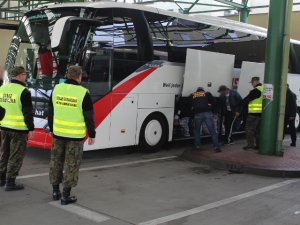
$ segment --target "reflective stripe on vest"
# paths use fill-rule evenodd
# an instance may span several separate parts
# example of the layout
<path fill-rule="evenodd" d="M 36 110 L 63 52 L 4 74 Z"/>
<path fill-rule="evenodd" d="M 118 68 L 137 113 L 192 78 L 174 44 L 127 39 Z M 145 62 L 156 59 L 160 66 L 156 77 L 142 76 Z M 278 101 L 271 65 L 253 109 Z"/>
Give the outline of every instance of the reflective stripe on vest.
<path fill-rule="evenodd" d="M 5 107 L 5 115 L 2 121 L 1 122 L 1 127 L 3 127 L 18 130 L 28 130 L 28 129 L 24 121 L 24 118 L 22 110 L 22 106 L 20 98 L 22 93 L 26 87 L 23 86 L 19 84 L 14 83 L 10 83 L 10 84 L 5 85 L 0 88 L 0 104 L 4 109 Z"/>
<path fill-rule="evenodd" d="M 83 114 L 82 105 L 83 100 L 88 90 L 83 87 L 78 85 L 67 84 L 64 83 L 56 85 L 53 91 L 52 98 L 53 105 L 54 109 L 53 130 L 54 135 L 62 137 L 73 138 L 84 138 L 86 134 L 86 127 Z"/>
<path fill-rule="evenodd" d="M 257 86 L 256 89 L 257 89 L 261 92 L 261 96 L 260 97 L 249 102 L 248 107 L 248 112 L 251 113 L 262 113 L 262 105 L 263 99 L 262 94 L 263 90 L 263 86 Z"/>

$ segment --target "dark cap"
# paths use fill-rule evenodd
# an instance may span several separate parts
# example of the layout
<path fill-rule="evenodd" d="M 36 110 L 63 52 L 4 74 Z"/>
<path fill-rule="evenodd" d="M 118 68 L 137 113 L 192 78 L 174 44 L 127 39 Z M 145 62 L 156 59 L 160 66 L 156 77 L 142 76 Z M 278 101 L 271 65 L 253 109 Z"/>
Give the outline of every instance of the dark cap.
<path fill-rule="evenodd" d="M 259 81 L 261 79 L 258 77 L 252 77 L 250 83 L 252 83 L 254 81 Z"/>
<path fill-rule="evenodd" d="M 203 87 L 198 87 L 197 90 L 197 92 L 204 91 L 205 91 Z"/>
<path fill-rule="evenodd" d="M 219 88 L 218 92 L 222 92 L 228 90 L 229 88 L 225 85 L 221 85 Z"/>

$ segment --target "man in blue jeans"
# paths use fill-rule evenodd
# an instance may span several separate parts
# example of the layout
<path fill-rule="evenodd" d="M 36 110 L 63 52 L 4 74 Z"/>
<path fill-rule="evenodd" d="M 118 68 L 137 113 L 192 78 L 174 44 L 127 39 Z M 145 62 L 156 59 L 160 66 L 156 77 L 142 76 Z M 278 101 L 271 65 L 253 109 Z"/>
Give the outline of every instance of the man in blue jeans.
<path fill-rule="evenodd" d="M 194 121 L 194 131 L 195 145 L 197 149 L 199 149 L 201 144 L 200 136 L 201 126 L 204 122 L 205 123 L 210 134 L 213 142 L 214 151 L 217 152 L 221 152 L 220 146 L 218 141 L 218 137 L 214 124 L 212 109 L 215 103 L 215 100 L 213 96 L 209 92 L 205 92 L 204 88 L 200 87 L 198 87 L 196 92 L 192 94 L 193 103 Z"/>

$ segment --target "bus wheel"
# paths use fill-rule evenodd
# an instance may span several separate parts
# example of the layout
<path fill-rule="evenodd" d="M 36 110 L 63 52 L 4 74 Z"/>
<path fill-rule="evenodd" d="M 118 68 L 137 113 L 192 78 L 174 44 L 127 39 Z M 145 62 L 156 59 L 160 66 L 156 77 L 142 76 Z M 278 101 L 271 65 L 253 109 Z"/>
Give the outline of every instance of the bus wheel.
<path fill-rule="evenodd" d="M 145 152 L 157 152 L 163 145 L 167 140 L 168 136 L 168 129 L 167 122 L 163 117 L 162 115 L 158 114 L 153 114 L 149 116 L 148 116 L 141 127 L 139 145 L 142 151 Z"/>
<path fill-rule="evenodd" d="M 295 119 L 295 126 L 296 130 L 300 130 L 300 115 L 299 111 L 297 111 Z"/>

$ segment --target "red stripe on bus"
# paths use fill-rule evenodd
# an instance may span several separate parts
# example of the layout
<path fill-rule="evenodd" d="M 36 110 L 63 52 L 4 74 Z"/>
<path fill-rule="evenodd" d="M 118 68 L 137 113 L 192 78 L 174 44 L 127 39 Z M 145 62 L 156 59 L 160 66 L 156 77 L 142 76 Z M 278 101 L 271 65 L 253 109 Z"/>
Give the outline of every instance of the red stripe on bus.
<path fill-rule="evenodd" d="M 98 101 L 94 104 L 95 118 L 95 127 L 98 127 L 102 122 L 111 112 L 135 87 L 142 81 L 152 73 L 157 68 L 149 68 L 120 85 L 107 95 Z M 114 96 L 113 98 L 111 97 Z"/>

